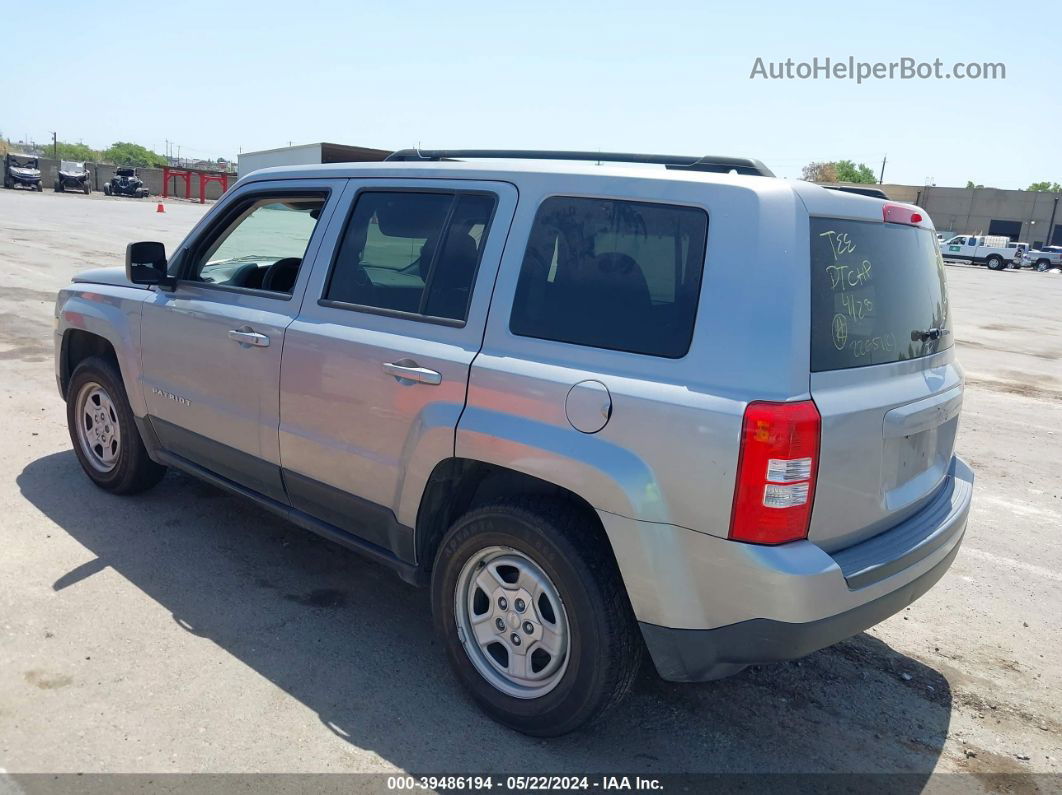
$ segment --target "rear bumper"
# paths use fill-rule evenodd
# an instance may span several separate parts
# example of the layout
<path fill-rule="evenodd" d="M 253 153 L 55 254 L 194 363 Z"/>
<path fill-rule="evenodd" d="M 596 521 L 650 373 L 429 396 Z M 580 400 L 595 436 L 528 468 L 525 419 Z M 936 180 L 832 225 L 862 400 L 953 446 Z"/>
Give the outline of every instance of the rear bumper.
<path fill-rule="evenodd" d="M 842 613 L 803 623 L 791 623 L 769 619 L 754 619 L 715 629 L 700 630 L 674 629 L 641 623 L 640 628 L 660 677 L 671 681 L 692 682 L 713 680 L 735 673 L 750 664 L 777 662 L 799 658 L 855 635 L 902 610 L 931 588 L 947 571 L 960 549 L 957 542 L 946 557 L 924 574 L 883 596 Z"/>
<path fill-rule="evenodd" d="M 864 630 L 906 607 L 936 583 L 954 560 L 966 526 L 972 495 L 973 473 L 960 459 L 953 459 L 947 479 L 932 500 L 916 514 L 885 533 L 830 555 L 808 540 L 774 547 L 744 544 L 672 526 L 640 522 L 602 513 L 642 634 L 661 677 L 675 681 L 702 681 L 728 675 L 750 664 L 798 658 Z"/>

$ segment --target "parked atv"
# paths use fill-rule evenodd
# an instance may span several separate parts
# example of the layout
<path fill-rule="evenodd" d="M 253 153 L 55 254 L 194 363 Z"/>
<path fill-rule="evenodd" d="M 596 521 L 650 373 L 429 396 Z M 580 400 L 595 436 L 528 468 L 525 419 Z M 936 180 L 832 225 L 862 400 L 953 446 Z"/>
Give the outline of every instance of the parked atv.
<path fill-rule="evenodd" d="M 63 192 L 67 190 L 78 190 L 87 195 L 92 191 L 88 173 L 83 162 L 65 161 L 60 162 L 57 178 L 54 184 L 54 191 Z"/>
<path fill-rule="evenodd" d="M 138 175 L 137 170 L 131 167 L 118 167 L 110 182 L 104 185 L 104 193 L 109 196 L 127 196 L 141 198 L 148 196 L 149 192 Z"/>
<path fill-rule="evenodd" d="M 38 158 L 36 156 L 13 153 L 8 152 L 4 158 L 4 170 L 3 181 L 4 187 L 9 189 L 17 187 L 21 187 L 39 191 L 43 190 Z"/>

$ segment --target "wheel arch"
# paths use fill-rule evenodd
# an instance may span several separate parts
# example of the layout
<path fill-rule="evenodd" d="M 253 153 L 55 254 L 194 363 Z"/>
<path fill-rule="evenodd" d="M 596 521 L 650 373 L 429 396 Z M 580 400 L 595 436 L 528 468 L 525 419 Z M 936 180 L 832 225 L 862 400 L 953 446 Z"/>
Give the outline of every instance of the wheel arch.
<path fill-rule="evenodd" d="M 587 532 L 593 535 L 615 563 L 615 554 L 603 524 L 596 510 L 585 498 L 564 486 L 500 465 L 474 459 L 454 457 L 438 462 L 428 479 L 418 508 L 415 532 L 415 553 L 419 566 L 426 572 L 431 570 L 438 547 L 447 530 L 464 514 L 476 508 L 508 497 L 534 495 L 550 500 L 567 502 L 585 515 Z"/>
<path fill-rule="evenodd" d="M 89 357 L 98 356 L 110 362 L 121 372 L 121 366 L 114 347 L 110 341 L 98 334 L 78 329 L 68 329 L 63 335 L 59 360 L 59 384 L 61 393 L 65 397 L 67 393 L 71 376 L 79 364 Z"/>

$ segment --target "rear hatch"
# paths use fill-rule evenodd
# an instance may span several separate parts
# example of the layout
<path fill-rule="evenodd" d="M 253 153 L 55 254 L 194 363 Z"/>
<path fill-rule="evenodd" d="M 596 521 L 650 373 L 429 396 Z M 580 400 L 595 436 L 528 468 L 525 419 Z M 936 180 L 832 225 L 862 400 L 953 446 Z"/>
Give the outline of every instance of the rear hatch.
<path fill-rule="evenodd" d="M 811 217 L 811 394 L 822 416 L 821 454 L 809 539 L 828 551 L 844 548 L 883 531 L 918 511 L 945 483 L 953 454 L 963 388 L 961 369 L 956 365 L 945 272 L 933 230 L 927 226 L 869 220 Z"/>

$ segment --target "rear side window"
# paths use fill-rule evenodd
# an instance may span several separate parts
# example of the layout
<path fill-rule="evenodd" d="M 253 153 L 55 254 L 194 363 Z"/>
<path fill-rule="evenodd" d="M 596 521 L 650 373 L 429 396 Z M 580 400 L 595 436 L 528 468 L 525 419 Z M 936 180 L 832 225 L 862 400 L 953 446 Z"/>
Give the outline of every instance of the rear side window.
<path fill-rule="evenodd" d="M 944 266 L 931 230 L 902 224 L 811 218 L 812 370 L 818 372 L 881 364 L 924 357 L 953 346 L 953 339 Z"/>
<path fill-rule="evenodd" d="M 708 217 L 704 210 L 672 205 L 588 198 L 554 197 L 543 202 L 536 215 L 521 270 L 510 321 L 510 330 L 517 335 L 670 358 L 684 357 L 691 343 L 704 262 Z"/>
<path fill-rule="evenodd" d="M 360 194 L 347 226 L 324 297 L 325 301 L 464 322 L 486 234 L 495 204 L 494 194 L 436 192 L 431 193 L 373 191 Z"/>

